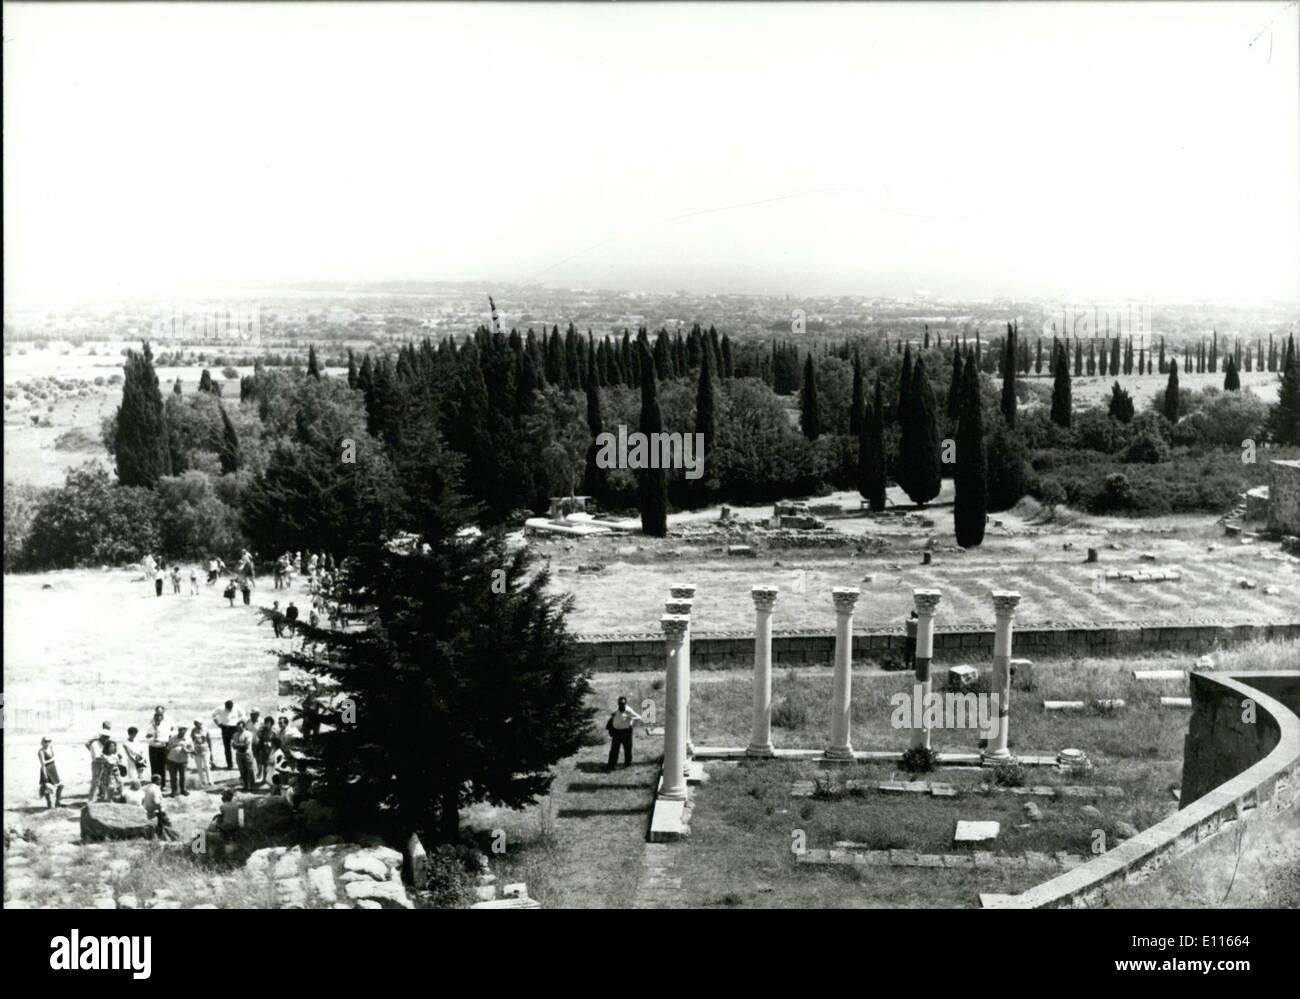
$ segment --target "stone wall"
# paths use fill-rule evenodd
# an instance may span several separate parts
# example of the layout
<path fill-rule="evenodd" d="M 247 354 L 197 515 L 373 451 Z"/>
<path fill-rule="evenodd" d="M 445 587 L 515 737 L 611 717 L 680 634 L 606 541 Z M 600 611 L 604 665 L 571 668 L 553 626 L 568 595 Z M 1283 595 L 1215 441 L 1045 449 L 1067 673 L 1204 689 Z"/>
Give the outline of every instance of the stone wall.
<path fill-rule="evenodd" d="M 1108 886 L 1157 868 L 1190 851 L 1253 811 L 1264 822 L 1300 806 L 1300 681 L 1300 671 L 1219 674 L 1193 674 L 1194 717 L 1185 747 L 1185 768 L 1194 771 L 1181 794 L 1179 811 L 1084 865 L 1000 902 L 998 908 L 1086 907 L 1101 900 Z M 1251 727 L 1239 724 L 1244 700 L 1253 702 L 1256 722 Z M 1223 782 L 1205 786 L 1227 774 Z"/>
<path fill-rule="evenodd" d="M 1040 628 L 1016 629 L 1013 641 L 1016 654 L 1026 657 L 1080 655 L 1110 656 L 1169 650 L 1198 655 L 1220 646 L 1259 639 L 1277 640 L 1300 639 L 1300 623 L 1269 625 L 1233 625 L 1209 622 L 1180 625 Z M 586 653 L 589 668 L 604 672 L 658 670 L 664 668 L 664 643 L 660 634 L 579 636 L 579 647 Z M 753 633 L 692 634 L 691 659 L 693 668 L 753 668 L 754 634 Z M 774 633 L 772 643 L 773 664 L 790 666 L 831 664 L 835 640 L 832 632 L 786 632 Z M 988 658 L 992 655 L 993 629 L 972 627 L 937 629 L 934 635 L 934 660 L 950 662 Z M 879 660 L 902 652 L 906 637 L 901 627 L 896 630 L 869 630 L 853 635 L 853 658 Z"/>
<path fill-rule="evenodd" d="M 1268 529 L 1277 533 L 1295 535 L 1300 534 L 1300 461 L 1276 461 L 1271 462 L 1268 517 Z"/>

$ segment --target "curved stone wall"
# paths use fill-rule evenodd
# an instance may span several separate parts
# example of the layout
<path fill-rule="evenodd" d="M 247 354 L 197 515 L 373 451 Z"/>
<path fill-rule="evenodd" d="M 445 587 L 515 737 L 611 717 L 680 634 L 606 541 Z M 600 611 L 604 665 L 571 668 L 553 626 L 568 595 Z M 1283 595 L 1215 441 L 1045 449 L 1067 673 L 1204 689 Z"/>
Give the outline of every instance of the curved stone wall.
<path fill-rule="evenodd" d="M 1006 900 L 999 907 L 1034 908 L 1087 905 L 1096 900 L 1106 886 L 1144 870 L 1157 867 L 1190 850 L 1251 808 L 1274 814 L 1295 804 L 1300 798 L 1300 671 L 1192 674 L 1193 717 L 1185 743 L 1183 787 L 1179 811 L 1090 862 Z"/>

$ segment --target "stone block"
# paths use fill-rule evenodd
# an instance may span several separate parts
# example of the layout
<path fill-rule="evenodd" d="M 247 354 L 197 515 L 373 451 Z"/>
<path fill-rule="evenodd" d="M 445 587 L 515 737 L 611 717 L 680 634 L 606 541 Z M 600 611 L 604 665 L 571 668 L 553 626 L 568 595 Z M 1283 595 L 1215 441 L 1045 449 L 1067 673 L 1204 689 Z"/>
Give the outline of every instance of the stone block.
<path fill-rule="evenodd" d="M 959 843 L 972 843 L 992 841 L 996 839 L 1000 831 L 1000 824 L 995 821 L 957 820 L 954 842 Z"/>

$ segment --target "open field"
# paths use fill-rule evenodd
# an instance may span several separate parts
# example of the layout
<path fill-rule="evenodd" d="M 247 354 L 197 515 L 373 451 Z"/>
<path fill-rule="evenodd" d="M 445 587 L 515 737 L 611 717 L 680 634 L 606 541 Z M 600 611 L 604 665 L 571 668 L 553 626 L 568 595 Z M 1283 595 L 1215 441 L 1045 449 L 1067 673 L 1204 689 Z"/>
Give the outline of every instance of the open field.
<path fill-rule="evenodd" d="M 1012 589 L 1023 595 L 1016 616 L 1018 626 L 1139 622 L 1150 624 L 1208 620 L 1254 624 L 1300 620 L 1300 565 L 1280 553 L 1276 544 L 1247 544 L 1225 537 L 1212 516 L 1130 519 L 1079 516 L 1066 524 L 1039 525 L 1011 511 L 994 515 L 983 546 L 967 553 L 952 545 L 952 509 L 937 507 L 923 512 L 935 525 L 926 529 L 895 527 L 889 519 L 864 516 L 830 522 L 834 529 L 862 535 L 873 544 L 868 554 L 854 555 L 851 550 L 778 550 L 750 559 L 718 554 L 716 545 L 686 545 L 671 537 L 658 543 L 642 538 L 586 540 L 577 544 L 549 541 L 538 546 L 552 558 L 556 587 L 575 594 L 574 631 L 587 634 L 656 632 L 670 584 L 680 581 L 697 585 L 692 615 L 696 633 L 753 630 L 754 610 L 749 594 L 752 585 L 775 585 L 781 589 L 774 619 L 775 629 L 833 628 L 832 587 L 853 586 L 863 590 L 855 614 L 855 627 L 900 626 L 911 610 L 913 588 L 939 589 L 943 594 L 937 625 L 993 625 L 991 590 Z M 1181 580 L 1138 583 L 1108 580 L 1102 592 L 1093 592 L 1094 577 L 1100 570 L 1180 569 Z M 933 564 L 921 566 L 922 552 L 933 537 Z M 1099 548 L 1100 563 L 1084 564 L 1087 547 Z M 578 564 L 604 562 L 601 572 L 577 572 Z M 770 507 L 737 511 L 740 516 L 770 514 Z M 1242 577 L 1256 584 L 1256 589 L 1241 589 Z M 835 494 L 854 506 L 848 494 Z"/>

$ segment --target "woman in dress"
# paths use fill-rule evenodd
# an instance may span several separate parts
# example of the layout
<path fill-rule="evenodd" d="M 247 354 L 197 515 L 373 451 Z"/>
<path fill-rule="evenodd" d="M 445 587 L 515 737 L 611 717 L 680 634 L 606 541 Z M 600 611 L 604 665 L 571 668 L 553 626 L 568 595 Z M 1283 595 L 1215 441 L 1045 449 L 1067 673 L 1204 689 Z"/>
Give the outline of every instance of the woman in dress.
<path fill-rule="evenodd" d="M 38 759 L 40 766 L 39 793 L 46 802 L 47 808 L 61 807 L 61 797 L 63 786 L 59 776 L 50 737 L 43 737 L 38 752 Z"/>

